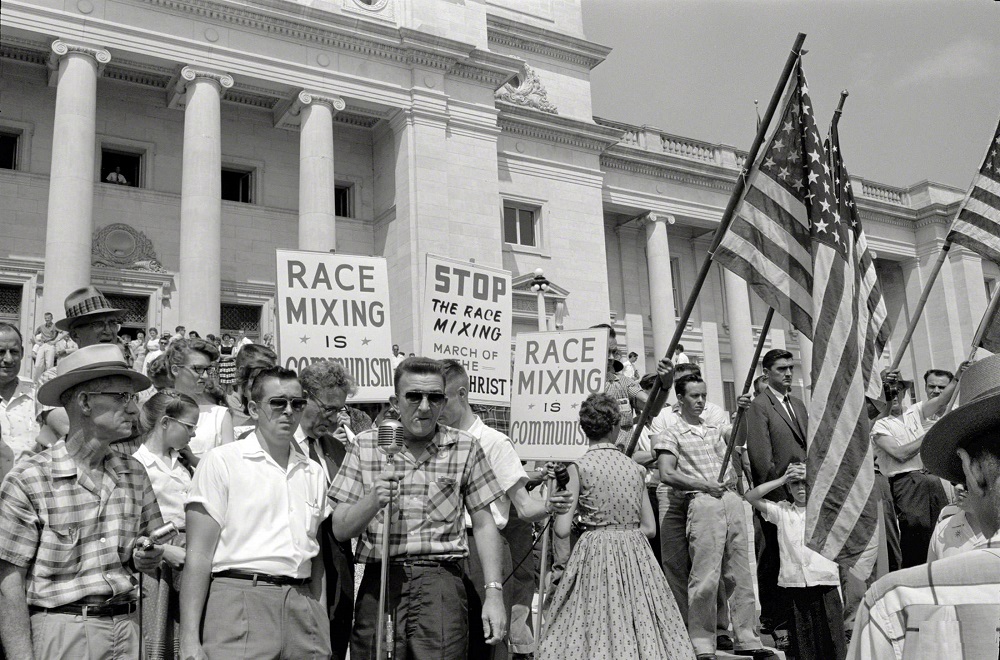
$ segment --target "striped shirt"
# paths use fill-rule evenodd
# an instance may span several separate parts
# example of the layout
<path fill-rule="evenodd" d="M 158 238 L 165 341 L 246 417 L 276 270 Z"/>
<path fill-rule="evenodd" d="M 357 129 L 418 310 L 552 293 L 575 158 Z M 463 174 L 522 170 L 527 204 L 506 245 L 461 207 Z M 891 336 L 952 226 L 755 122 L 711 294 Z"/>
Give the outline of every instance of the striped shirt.
<path fill-rule="evenodd" d="M 437 435 L 415 456 L 406 447 L 394 460 L 395 470 L 402 475 L 398 500 L 394 502 L 390 531 L 390 556 L 446 555 L 458 557 L 467 555 L 466 530 L 462 514 L 463 507 L 474 513 L 487 506 L 503 492 L 479 444 L 466 432 L 439 425 Z M 334 508 L 343 504 L 354 504 L 372 489 L 374 480 L 385 467 L 387 459 L 376 447 L 377 430 L 359 433 L 329 491 Z M 381 509 L 362 533 L 357 548 L 357 560 L 361 563 L 380 562 L 380 543 L 385 511 Z"/>
<path fill-rule="evenodd" d="M 907 660 L 920 657 L 984 659 L 997 657 L 1000 622 L 1000 549 L 976 549 L 945 559 L 888 574 L 876 582 L 867 592 L 857 614 L 848 656 L 848 660 Z"/>
<path fill-rule="evenodd" d="M 707 424 L 695 425 L 689 424 L 679 416 L 666 432 L 655 436 L 653 447 L 654 453 L 667 452 L 673 454 L 677 459 L 677 472 L 687 477 L 712 482 L 718 479 L 726 449 L 724 435 L 729 429 L 729 425 L 722 427 Z M 727 471 L 727 479 L 736 478 L 731 461 Z M 674 491 L 680 494 L 686 491 Z"/>
<path fill-rule="evenodd" d="M 23 460 L 10 472 L 0 488 L 0 559 L 27 570 L 26 599 L 28 605 L 50 608 L 74 602 L 87 597 L 111 597 L 131 591 L 136 584 L 133 570 L 129 568 L 133 546 L 138 536 L 147 535 L 163 522 L 151 484 L 142 465 L 135 460 L 110 451 L 105 459 L 101 484 L 94 483 L 89 474 L 79 471 L 63 441 Z"/>

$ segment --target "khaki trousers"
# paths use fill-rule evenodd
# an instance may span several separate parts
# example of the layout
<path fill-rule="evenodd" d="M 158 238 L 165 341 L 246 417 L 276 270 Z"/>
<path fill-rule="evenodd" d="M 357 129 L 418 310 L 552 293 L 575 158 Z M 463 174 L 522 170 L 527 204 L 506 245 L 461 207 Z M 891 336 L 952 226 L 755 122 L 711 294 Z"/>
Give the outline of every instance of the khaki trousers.
<path fill-rule="evenodd" d="M 138 657 L 140 644 L 138 621 L 138 612 L 110 617 L 98 617 L 48 612 L 35 612 L 30 615 L 30 623 L 34 657 L 40 659 L 79 658 L 99 658 L 103 660 L 133 660 Z"/>

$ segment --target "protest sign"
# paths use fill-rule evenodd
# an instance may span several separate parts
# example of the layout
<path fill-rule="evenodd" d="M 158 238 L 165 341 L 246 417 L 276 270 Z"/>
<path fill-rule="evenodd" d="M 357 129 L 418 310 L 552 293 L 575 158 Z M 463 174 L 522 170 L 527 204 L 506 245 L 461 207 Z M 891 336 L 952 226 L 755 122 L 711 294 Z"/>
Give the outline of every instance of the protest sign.
<path fill-rule="evenodd" d="M 584 330 L 518 334 L 515 339 L 515 355 L 510 434 L 518 455 L 523 460 L 551 460 L 568 461 L 578 459 L 587 451 L 588 442 L 579 425 L 579 406 L 591 393 L 604 392 L 606 374 L 608 333 L 604 327 Z"/>
<path fill-rule="evenodd" d="M 386 262 L 383 258 L 304 251 L 277 250 L 277 282 L 278 346 L 281 366 L 298 371 L 316 360 L 331 359 L 340 362 L 355 379 L 359 389 L 350 401 L 386 401 L 393 392 L 392 341 L 389 308 L 389 288 Z"/>
<path fill-rule="evenodd" d="M 469 399 L 473 404 L 509 405 L 511 312 L 512 302 L 511 275 L 506 271 L 428 254 L 422 328 L 422 349 L 425 356 L 437 359 L 452 358 L 463 364 L 470 378 Z"/>

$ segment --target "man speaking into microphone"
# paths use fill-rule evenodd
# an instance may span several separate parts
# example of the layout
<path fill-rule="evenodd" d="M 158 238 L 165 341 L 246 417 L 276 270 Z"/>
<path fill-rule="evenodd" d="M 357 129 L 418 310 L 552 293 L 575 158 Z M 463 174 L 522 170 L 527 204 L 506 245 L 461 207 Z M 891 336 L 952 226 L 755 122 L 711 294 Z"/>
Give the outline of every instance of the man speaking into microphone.
<path fill-rule="evenodd" d="M 378 614 L 380 543 L 385 518 L 382 507 L 393 499 L 389 528 L 388 602 L 394 631 L 392 658 L 399 660 L 460 660 L 465 658 L 469 634 L 482 634 L 490 645 L 503 641 L 507 624 L 502 594 L 501 540 L 488 505 L 503 492 L 478 443 L 468 433 L 437 424 L 447 399 L 441 362 L 416 356 L 403 361 L 395 371 L 395 393 L 389 400 L 400 416 L 402 449 L 390 464 L 386 454 L 378 450 L 378 430 L 359 433 L 330 489 L 333 533 L 341 541 L 360 536 L 356 554 L 358 561 L 368 564 L 357 597 L 350 653 L 353 660 L 374 660 Z M 482 633 L 468 621 L 462 562 L 469 551 L 462 510 L 470 511 L 487 593 L 482 608 Z"/>

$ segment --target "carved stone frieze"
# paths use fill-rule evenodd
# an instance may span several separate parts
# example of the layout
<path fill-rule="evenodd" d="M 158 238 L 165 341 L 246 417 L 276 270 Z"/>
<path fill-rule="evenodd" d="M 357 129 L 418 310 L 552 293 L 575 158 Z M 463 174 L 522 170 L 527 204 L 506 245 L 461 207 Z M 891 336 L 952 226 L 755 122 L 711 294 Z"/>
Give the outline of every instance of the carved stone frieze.
<path fill-rule="evenodd" d="M 92 242 L 92 266 L 116 268 L 162 273 L 166 272 L 159 262 L 151 241 L 144 233 L 124 223 L 113 223 L 95 231 Z"/>
<path fill-rule="evenodd" d="M 547 92 L 536 72 L 530 66 L 525 65 L 523 75 L 519 85 L 515 87 L 510 83 L 505 84 L 494 94 L 497 99 L 513 104 L 530 107 L 547 113 L 558 114 L 558 109 L 547 99 Z"/>

